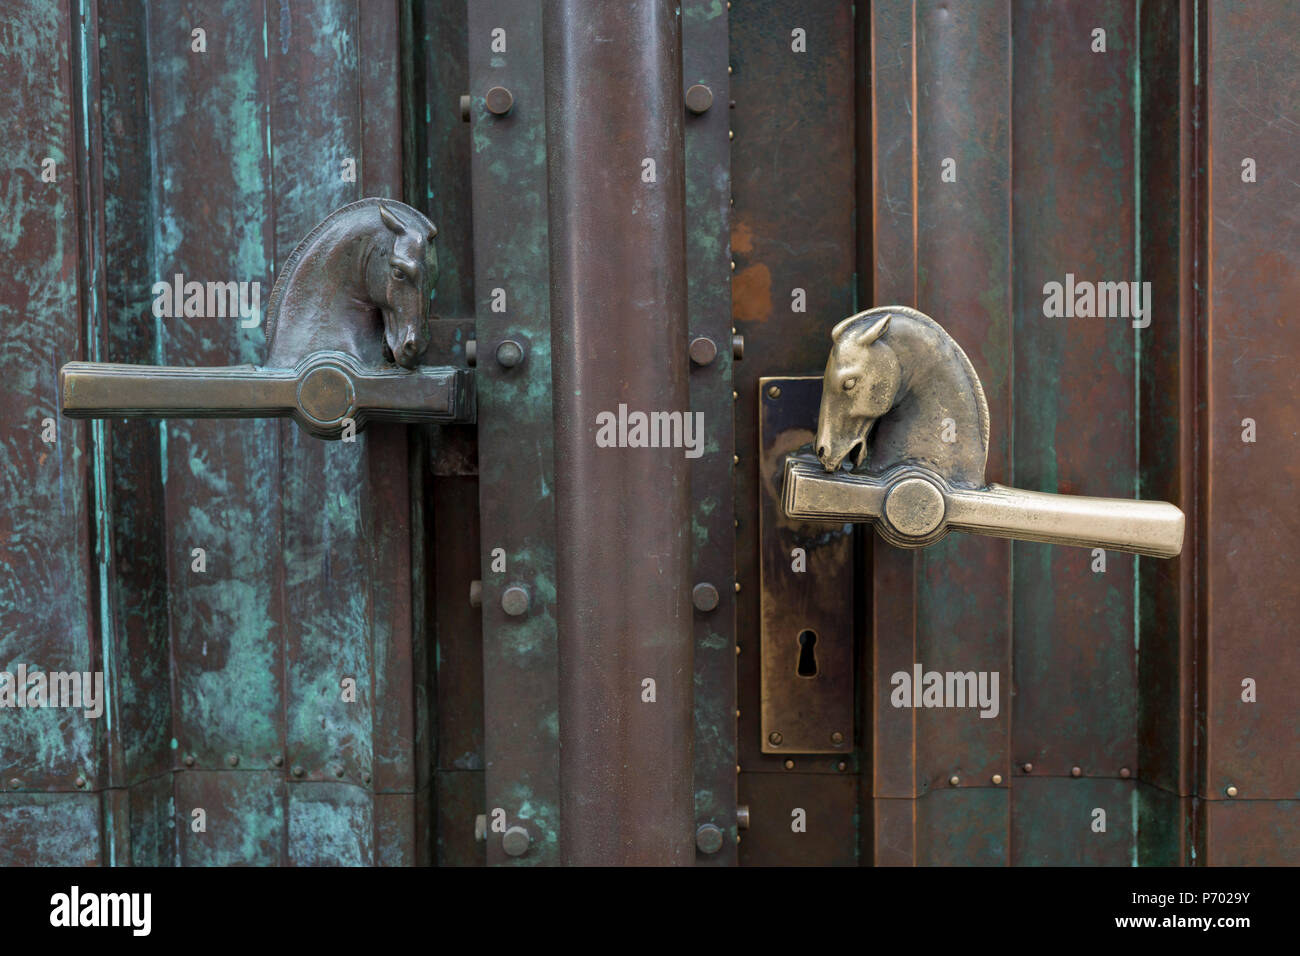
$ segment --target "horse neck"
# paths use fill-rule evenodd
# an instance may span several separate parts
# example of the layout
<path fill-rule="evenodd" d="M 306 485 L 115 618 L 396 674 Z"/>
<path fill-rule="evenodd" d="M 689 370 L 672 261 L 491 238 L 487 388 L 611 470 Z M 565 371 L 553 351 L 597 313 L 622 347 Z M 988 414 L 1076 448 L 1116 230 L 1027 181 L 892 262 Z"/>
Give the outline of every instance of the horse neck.
<path fill-rule="evenodd" d="M 874 457 L 882 468 L 903 460 L 925 465 L 949 477 L 953 482 L 982 484 L 987 451 L 982 426 L 978 381 L 973 381 L 958 347 L 942 329 L 913 320 L 894 321 L 887 334 L 886 342 L 898 357 L 902 374 L 893 410 L 878 422 Z M 943 442 L 940 423 L 951 417 L 957 426 L 956 442 Z"/>
<path fill-rule="evenodd" d="M 376 306 L 370 299 L 365 280 L 366 257 L 373 248 L 373 243 L 362 235 L 362 228 L 348 217 L 326 226 L 287 267 L 283 290 L 274 304 L 277 309 L 270 364 L 292 364 L 309 352 L 324 349 L 336 349 L 348 352 L 366 361 L 378 360 L 382 345 L 375 319 Z"/>

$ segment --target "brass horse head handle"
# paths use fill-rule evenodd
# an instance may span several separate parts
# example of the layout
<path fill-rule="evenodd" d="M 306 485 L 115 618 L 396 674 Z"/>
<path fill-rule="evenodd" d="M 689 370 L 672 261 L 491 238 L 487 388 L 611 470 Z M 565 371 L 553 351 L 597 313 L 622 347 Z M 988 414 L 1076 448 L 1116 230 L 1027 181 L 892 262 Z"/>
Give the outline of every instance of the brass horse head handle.
<path fill-rule="evenodd" d="M 792 456 L 786 461 L 783 505 L 790 518 L 872 522 L 884 539 L 899 547 L 929 546 L 953 529 L 1024 540 L 1112 549 L 1173 558 L 1181 552 L 1184 527 L 1183 512 L 1169 503 L 1048 494 L 984 483 L 989 440 L 989 414 L 983 388 L 966 354 L 936 321 L 916 310 L 896 305 L 859 312 L 834 327 L 814 443 L 817 462 L 806 456 Z"/>
<path fill-rule="evenodd" d="M 468 369 L 419 365 L 431 339 L 430 296 L 438 275 L 434 225 L 419 211 L 392 199 L 364 198 L 334 210 L 299 243 L 281 268 L 270 297 L 267 316 L 268 354 L 266 367 L 236 366 L 210 368 L 160 367 L 81 362 L 65 364 L 61 372 L 63 412 L 71 417 L 290 417 L 317 438 L 338 438 L 360 431 L 368 421 L 427 422 L 474 421 L 473 376 Z"/>

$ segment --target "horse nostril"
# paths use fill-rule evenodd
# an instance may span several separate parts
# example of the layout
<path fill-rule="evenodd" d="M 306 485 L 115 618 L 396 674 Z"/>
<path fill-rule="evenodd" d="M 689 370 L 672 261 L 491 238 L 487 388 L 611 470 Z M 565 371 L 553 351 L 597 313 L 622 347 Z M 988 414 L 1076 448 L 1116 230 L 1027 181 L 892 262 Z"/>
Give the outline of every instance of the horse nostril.
<path fill-rule="evenodd" d="M 825 457 L 827 453 L 826 447 L 823 445 L 818 445 L 816 449 L 816 453 L 819 458 Z"/>
<path fill-rule="evenodd" d="M 408 339 L 403 346 L 403 353 L 407 355 L 413 355 L 416 349 L 416 344 L 414 340 Z"/>

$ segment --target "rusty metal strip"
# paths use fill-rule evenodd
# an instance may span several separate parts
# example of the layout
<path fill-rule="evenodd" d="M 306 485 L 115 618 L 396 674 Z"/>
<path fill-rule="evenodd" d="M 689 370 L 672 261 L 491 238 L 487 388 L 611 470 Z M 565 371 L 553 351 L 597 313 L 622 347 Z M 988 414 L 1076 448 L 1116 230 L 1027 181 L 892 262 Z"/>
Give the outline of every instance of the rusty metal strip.
<path fill-rule="evenodd" d="M 536 1 L 487 0 L 469 5 L 468 31 L 477 333 L 484 699 L 485 813 L 501 808 L 509 825 L 525 827 L 531 840 L 525 856 L 507 857 L 500 832 L 489 832 L 488 863 L 558 864 L 560 816 L 555 551 L 551 387 L 546 155 L 541 5 Z M 512 616 L 502 606 L 503 595 L 512 585 L 526 587 L 529 599 L 525 614 Z M 514 106 L 504 116 L 488 112 L 485 95 L 496 86 L 511 91 Z M 505 339 L 520 343 L 524 361 L 510 368 L 498 362 L 495 352 Z"/>
<path fill-rule="evenodd" d="M 709 439 L 702 455 L 691 464 L 692 588 L 711 585 L 717 593 L 717 606 L 705 611 L 697 603 L 694 613 L 695 663 L 695 812 L 697 826 L 713 823 L 726 835 L 719 851 L 696 854 L 697 865 L 733 865 L 736 861 L 736 760 L 735 559 L 733 376 L 730 252 L 730 86 L 728 70 L 728 13 L 725 6 L 706 0 L 686 0 L 682 5 L 682 88 L 707 87 L 712 103 L 702 114 L 687 110 L 685 128 L 687 295 L 689 339 L 707 338 L 714 345 L 715 359 L 705 364 L 692 363 L 690 378 L 691 410 L 703 412 Z"/>

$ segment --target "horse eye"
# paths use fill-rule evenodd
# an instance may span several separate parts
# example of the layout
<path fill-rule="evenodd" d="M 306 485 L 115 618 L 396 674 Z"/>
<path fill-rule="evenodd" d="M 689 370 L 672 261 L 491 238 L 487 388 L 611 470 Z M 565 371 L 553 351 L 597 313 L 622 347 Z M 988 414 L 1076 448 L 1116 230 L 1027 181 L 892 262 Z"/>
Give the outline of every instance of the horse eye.
<path fill-rule="evenodd" d="M 845 391 L 851 390 L 855 387 L 856 383 L 856 378 L 848 378 L 843 383 L 843 387 Z"/>
<path fill-rule="evenodd" d="M 404 272 L 400 268 L 394 267 L 392 270 L 392 274 L 395 279 L 400 280 L 404 280 L 406 277 Z"/>

